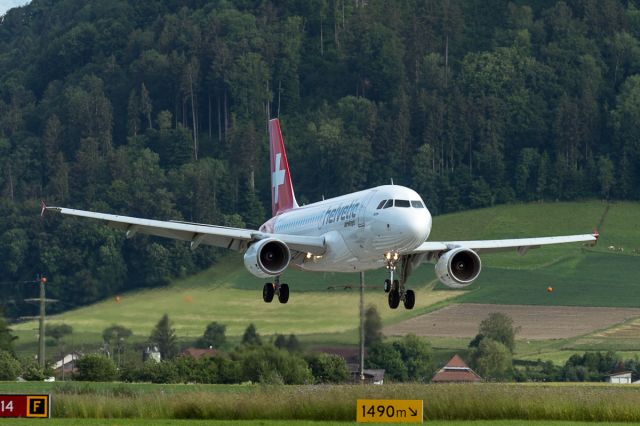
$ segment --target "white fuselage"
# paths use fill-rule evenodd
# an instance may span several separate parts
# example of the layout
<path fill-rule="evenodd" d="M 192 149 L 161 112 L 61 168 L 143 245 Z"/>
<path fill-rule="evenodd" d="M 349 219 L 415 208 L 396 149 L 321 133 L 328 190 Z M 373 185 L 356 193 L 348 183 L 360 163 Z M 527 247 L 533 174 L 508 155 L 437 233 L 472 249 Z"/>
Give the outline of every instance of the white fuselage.
<path fill-rule="evenodd" d="M 432 218 L 420 196 L 414 191 L 406 187 L 394 185 L 386 185 L 322 201 L 283 212 L 267 221 L 260 229 L 268 233 L 313 236 L 324 236 L 327 249 L 322 256 L 302 256 L 297 259 L 292 259 L 292 265 L 304 270 L 321 271 L 348 272 L 376 269 L 385 265 L 384 254 L 389 253 L 397 253 L 401 255 L 412 251 L 427 240 L 431 230 Z"/>

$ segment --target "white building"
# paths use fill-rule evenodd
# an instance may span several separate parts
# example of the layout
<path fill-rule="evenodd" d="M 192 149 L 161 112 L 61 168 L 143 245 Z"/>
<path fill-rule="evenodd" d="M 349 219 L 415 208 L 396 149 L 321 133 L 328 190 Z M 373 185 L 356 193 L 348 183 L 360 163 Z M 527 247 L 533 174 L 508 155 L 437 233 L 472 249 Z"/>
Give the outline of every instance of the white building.
<path fill-rule="evenodd" d="M 626 372 L 621 372 L 613 374 L 608 375 L 607 381 L 608 383 L 619 384 L 631 384 L 632 382 L 632 372 L 628 371 L 624 371 Z"/>

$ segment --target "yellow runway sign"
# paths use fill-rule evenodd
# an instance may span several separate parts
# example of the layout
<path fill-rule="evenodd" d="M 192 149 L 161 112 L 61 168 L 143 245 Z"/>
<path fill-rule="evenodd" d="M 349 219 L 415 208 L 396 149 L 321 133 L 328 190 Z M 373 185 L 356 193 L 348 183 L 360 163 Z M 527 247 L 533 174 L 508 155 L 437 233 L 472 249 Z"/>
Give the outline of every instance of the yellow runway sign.
<path fill-rule="evenodd" d="M 357 422 L 399 423 L 423 423 L 423 400 L 362 400 L 358 399 L 356 408 L 357 414 Z"/>

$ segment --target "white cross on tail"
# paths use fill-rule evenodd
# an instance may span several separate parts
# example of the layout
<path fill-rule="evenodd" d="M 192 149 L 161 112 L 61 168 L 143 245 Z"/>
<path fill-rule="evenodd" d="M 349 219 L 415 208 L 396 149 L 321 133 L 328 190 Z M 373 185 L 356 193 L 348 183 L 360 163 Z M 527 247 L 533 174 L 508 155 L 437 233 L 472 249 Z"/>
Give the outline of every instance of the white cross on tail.
<path fill-rule="evenodd" d="M 275 164 L 274 171 L 272 174 L 272 186 L 274 190 L 274 203 L 277 204 L 279 200 L 279 186 L 284 184 L 285 180 L 285 170 L 280 168 L 281 158 L 281 154 L 277 152 L 275 159 Z"/>

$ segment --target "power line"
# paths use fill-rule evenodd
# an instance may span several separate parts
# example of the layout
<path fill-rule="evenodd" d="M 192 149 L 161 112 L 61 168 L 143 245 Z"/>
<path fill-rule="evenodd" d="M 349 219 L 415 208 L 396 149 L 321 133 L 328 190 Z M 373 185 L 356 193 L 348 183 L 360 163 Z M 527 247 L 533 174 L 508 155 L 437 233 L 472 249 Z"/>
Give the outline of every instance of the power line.
<path fill-rule="evenodd" d="M 39 298 L 24 299 L 25 302 L 35 302 L 39 303 L 39 315 L 36 317 L 23 317 L 26 319 L 32 319 L 39 318 L 39 341 L 38 360 L 40 368 L 45 368 L 45 331 L 46 303 L 54 303 L 59 300 L 53 299 L 47 299 L 45 293 L 45 284 L 48 282 L 47 277 L 42 274 L 36 274 L 36 281 L 29 281 L 25 283 L 39 283 Z"/>

